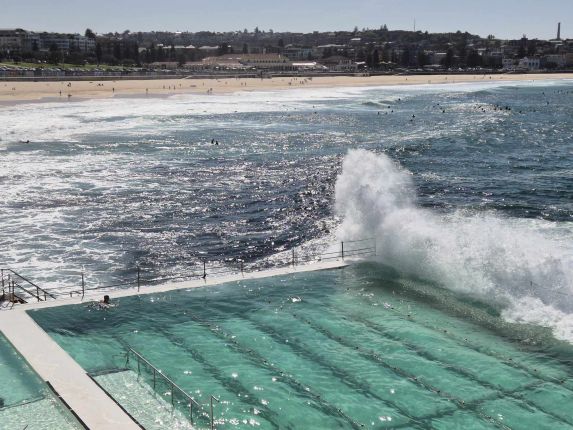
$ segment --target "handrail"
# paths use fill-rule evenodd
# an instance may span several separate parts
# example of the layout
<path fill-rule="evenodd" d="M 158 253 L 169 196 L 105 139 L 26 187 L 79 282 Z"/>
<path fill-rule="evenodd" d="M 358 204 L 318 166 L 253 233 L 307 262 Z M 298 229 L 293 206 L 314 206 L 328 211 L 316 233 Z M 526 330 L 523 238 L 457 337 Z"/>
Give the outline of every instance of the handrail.
<path fill-rule="evenodd" d="M 215 400 L 218 404 L 221 401 L 212 395 L 210 395 L 210 416 L 211 430 L 214 430 L 213 408 L 213 400 Z"/>
<path fill-rule="evenodd" d="M 44 301 L 48 297 L 53 298 L 80 295 L 84 297 L 86 291 L 96 291 L 124 287 L 136 287 L 139 292 L 142 283 L 148 285 L 163 282 L 180 280 L 201 279 L 207 280 L 207 277 L 230 274 L 242 274 L 246 272 L 262 270 L 251 265 L 246 268 L 243 259 L 236 259 L 236 264 L 231 266 L 217 265 L 211 270 L 207 270 L 207 261 L 203 260 L 200 264 L 191 266 L 188 273 L 165 276 L 153 277 L 146 279 L 141 277 L 142 269 L 138 267 L 132 278 L 127 279 L 123 277 L 108 285 L 86 286 L 83 272 L 81 276 L 81 287 L 58 288 L 45 289 L 40 287 L 28 279 L 11 269 L 2 269 L 2 283 L 4 279 L 4 271 L 10 272 L 36 288 L 37 294 L 33 294 L 22 287 L 29 295 L 41 302 L 40 291 L 44 294 Z M 314 261 L 343 260 L 347 257 L 359 257 L 376 255 L 376 238 L 365 238 L 340 242 L 340 249 L 324 252 L 299 256 L 293 248 L 290 256 L 288 250 L 275 261 L 262 260 L 265 266 L 272 267 L 296 266 L 298 264 Z M 355 243 L 362 243 L 358 248 L 353 249 L 351 245 Z M 364 242 L 371 242 L 372 246 L 365 246 Z"/>
<path fill-rule="evenodd" d="M 11 274 L 16 276 L 25 282 L 36 288 L 37 292 L 41 291 L 44 295 L 45 296 L 49 296 L 54 299 L 56 298 L 53 294 L 49 293 L 48 290 L 45 289 L 39 286 L 27 278 L 18 273 L 12 269 L 10 268 L 4 268 L 1 270 L 2 274 L 2 282 L 4 278 L 4 272 L 10 272 Z M 38 299 L 39 300 L 41 300 L 38 293 L 37 295 L 32 294 L 20 286 L 23 289 L 29 294 Z"/>
<path fill-rule="evenodd" d="M 19 288 L 31 296 L 39 301 L 42 301 L 42 299 L 37 295 L 31 292 L 27 289 L 22 286 L 16 282 L 14 281 L 12 281 L 12 288 L 16 287 Z"/>
<path fill-rule="evenodd" d="M 202 410 L 204 410 L 202 406 L 189 394 L 180 387 L 160 370 L 151 363 L 137 351 L 130 347 L 128 347 L 126 357 L 126 366 L 129 362 L 130 353 L 133 353 L 137 357 L 138 369 L 138 373 L 140 373 L 140 360 L 142 361 L 153 370 L 153 388 L 155 391 L 156 385 L 156 378 L 157 374 L 171 385 L 171 394 L 172 406 L 174 406 L 174 389 L 177 389 L 185 397 L 189 400 L 190 421 L 193 426 L 193 405 L 194 405 Z M 213 425 L 212 404 L 211 405 L 211 427 L 213 430 Z"/>

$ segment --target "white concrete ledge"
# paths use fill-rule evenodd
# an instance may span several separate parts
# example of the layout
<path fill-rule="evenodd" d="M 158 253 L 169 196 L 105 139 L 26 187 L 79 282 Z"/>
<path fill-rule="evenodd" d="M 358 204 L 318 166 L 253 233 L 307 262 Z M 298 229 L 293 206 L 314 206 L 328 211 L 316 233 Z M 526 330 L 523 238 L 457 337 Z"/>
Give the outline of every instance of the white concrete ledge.
<path fill-rule="evenodd" d="M 15 305 L 13 309 L 7 312 L 25 311 L 74 304 L 79 304 L 96 300 L 101 300 L 105 294 L 110 295 L 111 299 L 123 297 L 160 293 L 177 290 L 217 285 L 230 282 L 253 279 L 257 279 L 290 274 L 341 268 L 346 266 L 353 260 L 347 259 L 346 261 L 342 260 L 338 260 L 323 262 L 317 262 L 301 265 L 269 269 L 258 271 L 240 273 L 227 275 L 218 277 L 214 276 L 209 276 L 205 279 L 195 279 L 187 281 L 167 283 L 153 286 L 142 285 L 138 293 L 137 287 L 94 290 L 88 290 L 83 298 L 78 295 L 70 298 L 66 297 L 39 302 L 34 302 L 22 305 Z"/>

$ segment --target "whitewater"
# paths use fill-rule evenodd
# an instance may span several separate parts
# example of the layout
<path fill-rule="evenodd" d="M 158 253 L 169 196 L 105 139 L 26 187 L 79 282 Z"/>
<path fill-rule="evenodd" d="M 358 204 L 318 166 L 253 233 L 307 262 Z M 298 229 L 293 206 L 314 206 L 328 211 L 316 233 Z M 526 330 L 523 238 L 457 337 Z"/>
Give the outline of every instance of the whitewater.
<path fill-rule="evenodd" d="M 490 213 L 472 214 L 461 211 L 440 215 L 417 206 L 412 174 L 384 155 L 376 155 L 366 150 L 351 150 L 344 159 L 342 173 L 336 183 L 336 209 L 342 219 L 338 234 L 343 241 L 375 236 L 377 245 L 377 260 L 404 274 L 431 281 L 455 291 L 470 294 L 482 300 L 503 306 L 503 317 L 511 321 L 536 324 L 551 327 L 558 338 L 573 341 L 573 265 L 572 234 L 559 238 L 561 231 L 554 231 L 560 227 L 544 222 L 530 222 L 525 225 L 517 220 L 498 217 Z"/>
<path fill-rule="evenodd" d="M 81 271 L 90 285 L 113 282 L 140 266 L 155 277 L 186 273 L 190 265 L 206 259 L 225 266 L 241 259 L 255 266 L 289 249 L 326 248 L 331 241 L 376 237 L 377 262 L 403 276 L 417 279 L 494 306 L 506 321 L 549 327 L 557 339 L 573 340 L 573 83 L 557 81 L 362 88 L 309 89 L 217 95 L 183 95 L 161 98 L 125 98 L 0 106 L 0 264 L 15 268 L 44 286 L 78 285 Z"/>

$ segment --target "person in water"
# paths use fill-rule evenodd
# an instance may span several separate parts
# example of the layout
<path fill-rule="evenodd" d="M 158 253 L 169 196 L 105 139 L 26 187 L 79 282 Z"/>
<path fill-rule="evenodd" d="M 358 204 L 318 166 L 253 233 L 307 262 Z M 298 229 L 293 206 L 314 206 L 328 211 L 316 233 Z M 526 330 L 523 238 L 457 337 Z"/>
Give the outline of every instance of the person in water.
<path fill-rule="evenodd" d="M 97 308 L 102 309 L 106 309 L 110 308 L 114 306 L 115 305 L 111 304 L 109 295 L 104 295 L 104 298 L 96 304 Z"/>

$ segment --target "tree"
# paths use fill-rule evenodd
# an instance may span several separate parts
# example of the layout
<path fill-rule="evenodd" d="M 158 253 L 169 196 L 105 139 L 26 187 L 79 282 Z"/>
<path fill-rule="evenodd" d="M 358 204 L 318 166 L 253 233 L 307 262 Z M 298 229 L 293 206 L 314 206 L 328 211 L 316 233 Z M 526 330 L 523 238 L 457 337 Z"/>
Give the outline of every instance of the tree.
<path fill-rule="evenodd" d="M 405 67 L 409 67 L 410 65 L 410 50 L 409 48 L 405 48 L 402 53 L 401 61 L 401 65 Z"/>
<path fill-rule="evenodd" d="M 48 59 L 49 63 L 56 65 L 59 63 L 60 59 L 60 53 L 56 44 L 52 43 L 49 48 L 49 55 Z"/>
<path fill-rule="evenodd" d="M 244 54 L 248 54 L 249 50 L 248 45 L 247 43 L 243 43 L 242 52 Z"/>
<path fill-rule="evenodd" d="M 85 31 L 85 37 L 92 39 L 95 39 L 96 37 L 95 33 L 89 28 L 88 27 Z"/>
<path fill-rule="evenodd" d="M 229 47 L 228 43 L 223 43 L 218 46 L 217 52 L 219 56 L 224 55 L 229 53 Z"/>
<path fill-rule="evenodd" d="M 378 50 L 379 49 L 375 49 L 372 54 L 372 65 L 374 68 L 378 68 L 380 64 L 380 58 Z"/>
<path fill-rule="evenodd" d="M 115 58 L 115 59 L 119 60 L 123 59 L 122 49 L 121 48 L 121 44 L 118 42 L 114 42 L 113 47 L 113 55 Z"/>
<path fill-rule="evenodd" d="M 366 64 L 368 68 L 373 68 L 373 57 L 371 53 L 368 53 L 366 56 Z"/>
<path fill-rule="evenodd" d="M 483 62 L 481 57 L 478 52 L 474 49 L 473 49 L 469 51 L 466 63 L 468 67 L 477 67 L 481 66 Z"/>
<path fill-rule="evenodd" d="M 98 64 L 98 66 L 101 61 L 103 56 L 102 49 L 102 47 L 100 43 L 96 43 L 96 51 L 95 49 L 96 59 Z"/>
<path fill-rule="evenodd" d="M 423 67 L 427 65 L 428 63 L 428 58 L 426 54 L 423 50 L 419 50 L 417 56 L 417 62 L 419 67 Z"/>
<path fill-rule="evenodd" d="M 445 58 L 442 61 L 442 65 L 447 68 L 448 68 L 452 67 L 454 58 L 453 48 L 448 48 Z"/>

